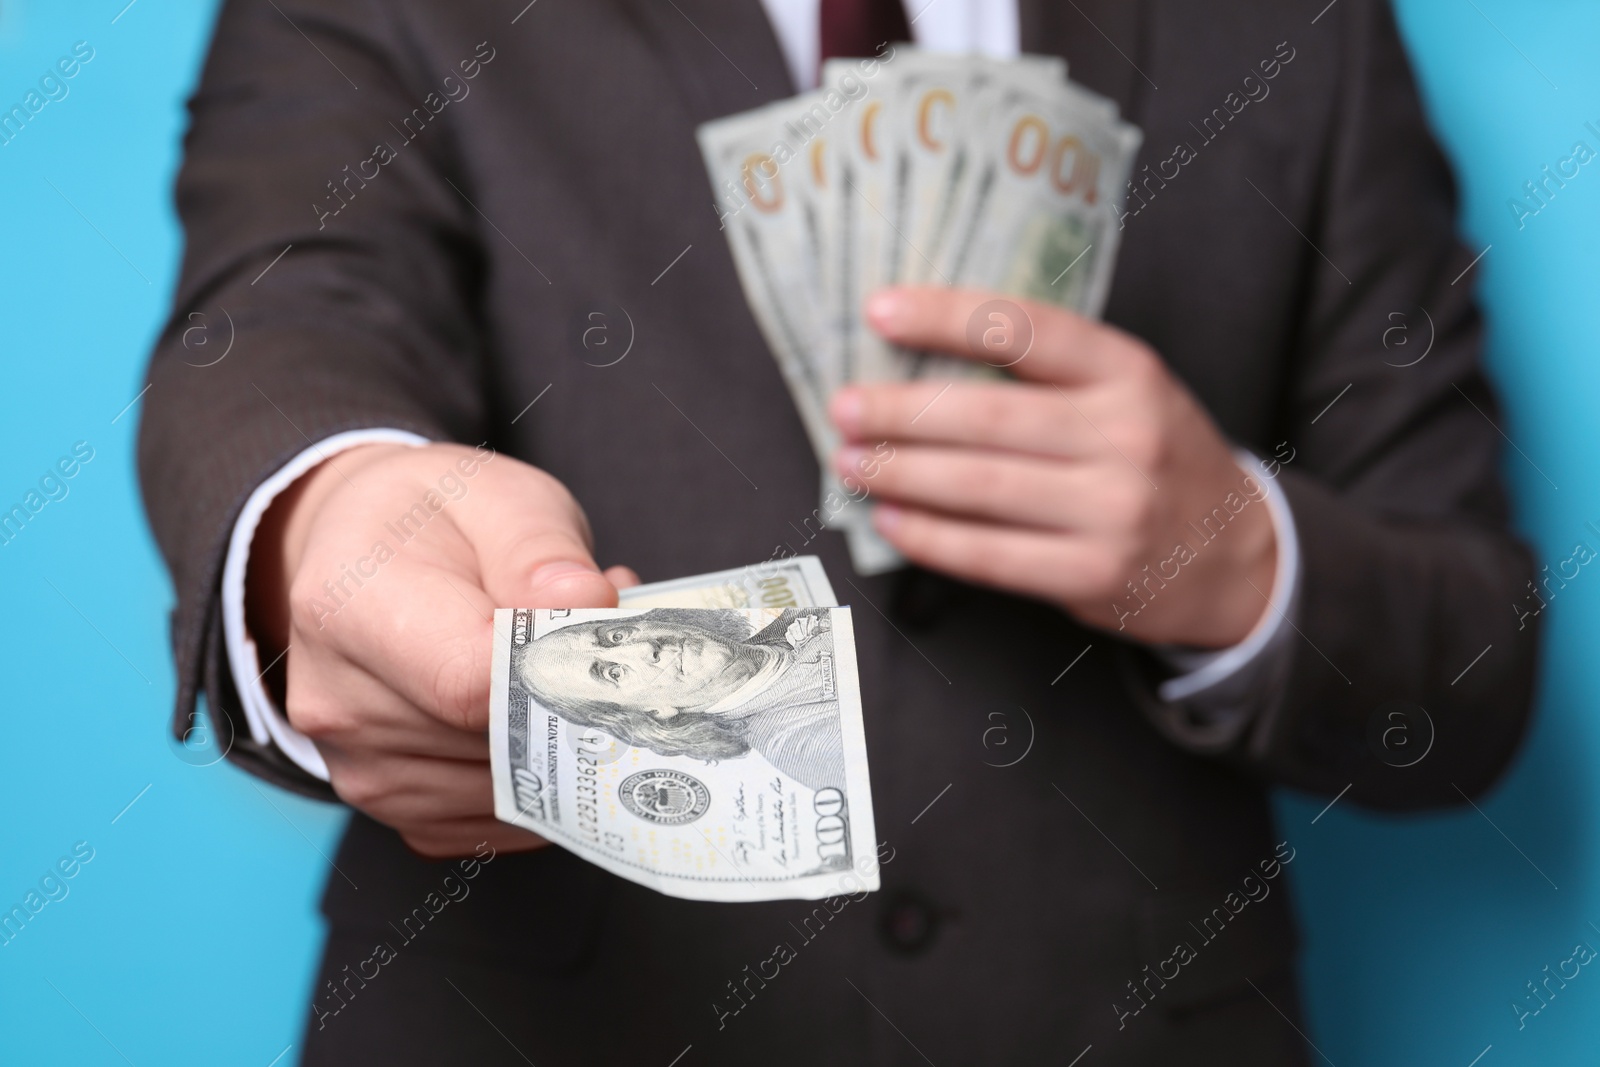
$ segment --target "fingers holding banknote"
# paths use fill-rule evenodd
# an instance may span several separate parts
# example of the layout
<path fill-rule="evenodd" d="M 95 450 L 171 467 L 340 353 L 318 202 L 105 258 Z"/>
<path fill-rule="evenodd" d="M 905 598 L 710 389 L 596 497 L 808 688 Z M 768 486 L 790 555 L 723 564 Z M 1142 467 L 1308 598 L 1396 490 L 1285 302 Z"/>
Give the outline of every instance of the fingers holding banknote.
<path fill-rule="evenodd" d="M 397 830 L 411 847 L 429 856 L 468 854 L 482 841 L 509 850 L 541 847 L 543 839 L 494 819 L 487 730 L 494 607 L 509 604 L 555 607 L 614 606 L 617 586 L 638 582 L 625 567 L 602 573 L 592 560 L 587 520 L 566 489 L 540 470 L 485 449 L 435 443 L 427 446 L 370 445 L 350 450 L 317 467 L 278 499 L 253 544 L 249 590 L 252 631 L 266 649 L 287 648 L 287 716 L 292 726 L 312 739 L 328 766 L 331 784 L 342 800 Z"/>
<path fill-rule="evenodd" d="M 1241 470 L 1227 441 L 1199 403 L 1148 346 L 1129 334 L 1057 307 L 944 288 L 900 288 L 881 291 L 867 302 L 866 320 L 889 341 L 913 350 L 935 351 L 1004 366 L 1017 380 L 859 384 L 839 391 L 829 411 L 848 443 L 835 458 L 841 471 L 853 470 L 862 444 L 888 440 L 896 450 L 874 479 L 875 525 L 904 556 L 931 569 L 1057 603 L 1082 622 L 1155 643 L 1224 648 L 1243 639 L 1266 611 L 1277 559 L 1274 529 L 1258 483 Z M 1130 597 L 1130 582 L 1147 591 L 1153 610 L 1132 613 L 1116 608 Z M 991 329 L 1010 330 L 1007 344 L 988 344 Z M 1201 526 L 1219 508 L 1225 520 Z"/>

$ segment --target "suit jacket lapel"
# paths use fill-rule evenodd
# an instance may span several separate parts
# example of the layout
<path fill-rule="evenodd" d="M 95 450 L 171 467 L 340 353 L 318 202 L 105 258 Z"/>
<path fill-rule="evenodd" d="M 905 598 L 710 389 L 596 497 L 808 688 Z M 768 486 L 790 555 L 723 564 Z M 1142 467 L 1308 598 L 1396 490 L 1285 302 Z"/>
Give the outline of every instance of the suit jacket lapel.
<path fill-rule="evenodd" d="M 760 0 L 616 0 L 619 6 L 655 46 L 672 73 L 675 86 L 696 123 L 748 109 L 793 95 L 794 89 L 780 48 Z"/>
<path fill-rule="evenodd" d="M 1148 78 L 1146 0 L 1019 0 L 1022 51 L 1058 55 L 1066 58 L 1071 79 L 1115 100 L 1128 120 L 1138 122 L 1148 94 L 1156 90 Z"/>

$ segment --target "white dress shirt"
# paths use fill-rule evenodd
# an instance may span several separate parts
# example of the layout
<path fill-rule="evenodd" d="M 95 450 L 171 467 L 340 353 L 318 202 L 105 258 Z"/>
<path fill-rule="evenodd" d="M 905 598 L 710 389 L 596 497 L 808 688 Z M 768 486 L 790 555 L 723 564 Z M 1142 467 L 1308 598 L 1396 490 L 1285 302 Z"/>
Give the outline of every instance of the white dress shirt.
<path fill-rule="evenodd" d="M 1240 451 L 1238 464 L 1264 486 L 1277 540 L 1277 567 L 1268 610 L 1241 643 L 1219 651 L 1156 650 L 1175 669 L 1185 672 L 1160 684 L 1158 696 L 1183 711 L 1161 719 L 1174 739 L 1204 750 L 1230 744 L 1249 722 L 1249 696 L 1287 655 L 1288 621 L 1297 608 L 1300 577 L 1299 548 L 1293 518 L 1284 495 L 1262 476 L 1253 456 Z M 311 740 L 294 729 L 273 702 L 261 679 L 265 670 L 245 623 L 245 579 L 252 537 L 274 497 L 321 461 L 360 444 L 386 442 L 419 445 L 427 442 L 417 435 L 393 429 L 378 428 L 338 434 L 307 448 L 251 494 L 232 532 L 222 578 L 221 596 L 227 657 L 254 742 L 271 743 L 310 774 L 327 782 L 327 766 Z M 933 51 L 976 52 L 998 58 L 1015 57 L 1021 49 L 1017 0 L 911 0 L 906 11 L 916 45 Z M 819 71 L 819 0 L 762 0 L 797 90 L 815 88 Z"/>

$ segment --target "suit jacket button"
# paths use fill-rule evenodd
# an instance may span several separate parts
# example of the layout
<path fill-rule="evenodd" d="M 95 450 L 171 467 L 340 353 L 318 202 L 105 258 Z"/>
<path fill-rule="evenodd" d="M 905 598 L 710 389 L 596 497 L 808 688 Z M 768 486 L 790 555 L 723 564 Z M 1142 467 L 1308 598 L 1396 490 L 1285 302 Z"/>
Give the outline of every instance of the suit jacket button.
<path fill-rule="evenodd" d="M 937 910 L 917 894 L 902 890 L 890 894 L 885 898 L 880 917 L 880 932 L 887 946 L 896 951 L 910 955 L 922 952 L 930 946 L 935 938 L 941 918 Z"/>

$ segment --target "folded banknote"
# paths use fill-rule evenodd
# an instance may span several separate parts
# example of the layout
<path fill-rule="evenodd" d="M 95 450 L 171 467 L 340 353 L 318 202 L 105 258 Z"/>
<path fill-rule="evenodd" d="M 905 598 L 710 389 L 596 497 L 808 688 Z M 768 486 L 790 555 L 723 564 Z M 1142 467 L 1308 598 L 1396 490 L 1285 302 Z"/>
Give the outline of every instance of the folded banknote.
<path fill-rule="evenodd" d="M 817 559 L 804 557 L 628 589 L 613 609 L 502 609 L 495 612 L 490 741 L 497 818 L 539 834 L 617 875 L 677 897 L 717 901 L 823 898 L 877 888 L 874 827 L 851 614 L 836 603 Z"/>

